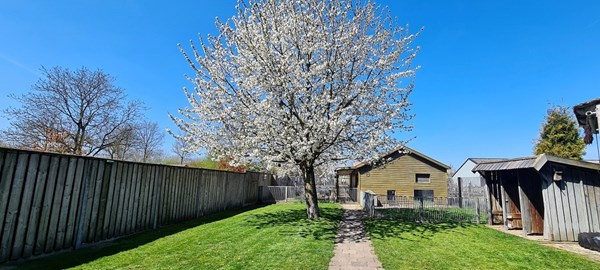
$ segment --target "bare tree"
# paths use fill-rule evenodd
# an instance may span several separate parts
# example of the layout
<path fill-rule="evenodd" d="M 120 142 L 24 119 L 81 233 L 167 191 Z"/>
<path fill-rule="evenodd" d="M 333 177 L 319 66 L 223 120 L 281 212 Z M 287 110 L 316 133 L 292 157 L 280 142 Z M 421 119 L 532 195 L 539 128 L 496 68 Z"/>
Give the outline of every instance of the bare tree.
<path fill-rule="evenodd" d="M 137 128 L 137 124 L 130 124 L 122 127 L 117 130 L 116 134 L 115 139 L 111 144 L 107 146 L 104 150 L 108 155 L 111 159 L 128 160 L 135 160 L 135 155 L 140 144 L 140 141 L 138 137 L 136 132 Z"/>
<path fill-rule="evenodd" d="M 192 154 L 191 150 L 191 146 L 187 139 L 183 139 L 186 137 L 182 136 L 177 136 L 172 146 L 172 150 L 174 154 L 175 153 L 178 158 L 181 165 L 183 165 L 186 160 L 190 158 Z"/>
<path fill-rule="evenodd" d="M 18 147 L 31 148 L 42 145 L 57 134 L 65 137 L 61 141 L 64 152 L 72 154 L 85 155 L 96 155 L 108 147 L 118 143 L 124 127 L 134 122 L 138 117 L 142 107 L 140 102 L 125 102 L 126 97 L 122 89 L 114 85 L 115 78 L 100 70 L 92 71 L 84 67 L 73 71 L 66 68 L 56 67 L 49 69 L 42 67 L 43 76 L 32 87 L 33 92 L 20 96 L 10 96 L 22 104 L 20 108 L 9 108 L 3 112 L 11 119 L 10 128 L 4 132 L 10 143 Z"/>
<path fill-rule="evenodd" d="M 191 107 L 180 110 L 183 118 L 172 117 L 180 129 L 187 133 L 191 144 L 199 148 L 205 148 L 218 159 L 232 158 L 231 165 L 247 164 L 259 160 L 296 167 L 303 174 L 308 218 L 316 218 L 320 216 L 316 192 L 316 168 L 347 159 L 368 161 L 404 143 L 391 134 L 411 129 L 408 97 L 412 90 L 416 68 L 411 64 L 418 51 L 411 46 L 417 35 L 411 34 L 390 17 L 387 8 L 382 9 L 371 1 L 357 0 L 238 0 L 237 15 L 226 21 L 216 20 L 218 35 L 202 39 L 199 47 L 191 43 L 192 57 L 181 49 L 195 75 L 188 78 L 194 86 L 193 90 L 184 89 Z"/>
<path fill-rule="evenodd" d="M 138 150 L 140 153 L 142 162 L 146 162 L 154 156 L 155 157 L 159 155 L 161 151 L 160 148 L 162 146 L 164 139 L 164 132 L 161 130 L 156 122 L 142 121 L 138 126 L 136 131 L 138 142 Z"/>

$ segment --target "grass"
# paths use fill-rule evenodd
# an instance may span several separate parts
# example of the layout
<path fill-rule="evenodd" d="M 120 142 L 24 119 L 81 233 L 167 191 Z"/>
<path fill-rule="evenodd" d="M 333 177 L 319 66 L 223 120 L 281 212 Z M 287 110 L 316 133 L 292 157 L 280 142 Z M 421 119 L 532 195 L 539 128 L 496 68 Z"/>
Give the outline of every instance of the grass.
<path fill-rule="evenodd" d="M 111 242 L 101 247 L 94 247 L 56 255 L 28 262 L 17 267 L 24 269 L 60 269 L 72 267 L 76 269 L 117 269 L 121 268 L 156 269 L 326 269 L 333 254 L 336 227 L 342 215 L 342 209 L 336 204 L 321 204 L 322 218 L 318 220 L 306 220 L 305 204 L 277 204 L 245 211 L 231 211 L 137 235 Z"/>
<path fill-rule="evenodd" d="M 384 268 L 388 270 L 397 269 L 543 269 L 600 269 L 600 265 L 581 256 L 543 246 L 533 241 L 500 232 L 482 225 L 453 223 L 423 224 L 412 222 L 404 222 L 396 220 L 386 220 L 370 219 L 365 222 L 376 253 Z"/>

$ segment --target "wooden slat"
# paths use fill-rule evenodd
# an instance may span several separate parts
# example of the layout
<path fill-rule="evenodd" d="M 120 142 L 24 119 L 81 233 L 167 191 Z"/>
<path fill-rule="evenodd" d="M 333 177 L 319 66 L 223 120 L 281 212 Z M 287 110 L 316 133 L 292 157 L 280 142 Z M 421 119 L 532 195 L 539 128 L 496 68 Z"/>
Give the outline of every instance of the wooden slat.
<path fill-rule="evenodd" d="M 122 219 L 123 214 L 125 205 L 124 205 L 127 181 L 128 169 L 127 163 L 118 162 L 118 173 L 117 177 L 118 181 L 116 182 L 117 186 L 115 192 L 118 192 L 118 199 L 115 206 L 113 206 L 115 213 L 114 218 L 111 213 L 111 226 L 109 235 L 109 239 L 120 235 L 120 231 Z"/>
<path fill-rule="evenodd" d="M 17 159 L 15 172 L 10 191 L 11 196 L 9 197 L 5 215 L 2 233 L 2 238 L 0 244 L 0 263 L 7 261 L 9 258 L 15 235 L 15 228 L 17 225 L 17 219 L 21 198 L 21 192 L 23 188 L 25 180 L 29 156 L 29 153 L 19 153 Z"/>
<path fill-rule="evenodd" d="M 125 235 L 127 231 L 126 230 L 128 222 L 129 215 L 131 207 L 130 208 L 131 200 L 132 189 L 133 183 L 133 179 L 135 167 L 133 164 L 127 163 L 128 168 L 127 175 L 125 179 L 126 183 L 125 187 L 124 198 L 123 210 L 121 220 L 119 232 L 117 236 L 121 235 Z"/>
<path fill-rule="evenodd" d="M 157 185 L 158 179 L 158 173 L 159 167 L 157 166 L 152 166 L 151 182 L 150 197 L 150 206 L 148 209 L 148 218 L 147 220 L 148 228 L 155 228 L 154 223 L 155 225 L 155 216 L 158 211 L 157 199 L 159 196 L 158 183 Z"/>
<path fill-rule="evenodd" d="M 195 203 L 195 218 L 200 217 L 202 216 L 201 207 L 201 192 L 202 176 L 203 170 L 196 170 L 195 173 L 195 185 L 194 189 L 195 191 L 194 195 Z"/>
<path fill-rule="evenodd" d="M 565 215 L 567 228 L 568 241 L 577 241 L 577 237 L 580 231 L 579 224 L 579 215 L 577 207 L 576 195 L 577 185 L 574 181 L 576 181 L 574 173 L 572 169 L 568 169 L 563 172 L 564 181 L 566 185 L 568 204 L 565 208 L 569 211 L 569 215 Z"/>
<path fill-rule="evenodd" d="M 86 240 L 87 243 L 91 243 L 95 241 L 96 234 L 98 230 L 99 224 L 101 227 L 102 223 L 99 221 L 98 216 L 100 212 L 100 202 L 102 194 L 103 181 L 105 168 L 106 164 L 104 160 L 99 160 L 95 165 L 94 171 L 92 174 L 93 178 L 92 179 L 94 184 L 93 187 L 92 198 L 92 202 L 90 212 L 90 218 Z"/>
<path fill-rule="evenodd" d="M 149 178 L 149 165 L 141 165 L 141 176 L 139 196 L 138 204 L 137 208 L 136 221 L 135 230 L 138 231 L 143 229 L 145 224 L 144 222 L 146 217 L 145 215 L 147 207 L 147 197 Z"/>
<path fill-rule="evenodd" d="M 168 198 L 169 202 L 168 209 L 168 215 L 167 224 L 169 224 L 173 223 L 174 217 L 175 215 L 174 210 L 174 206 L 176 202 L 176 192 L 178 185 L 178 183 L 175 178 L 176 176 L 176 170 L 172 169 L 171 169 L 169 173 L 169 180 L 167 184 L 168 185 L 170 190 L 169 193 Z"/>
<path fill-rule="evenodd" d="M 83 158 L 76 158 L 76 168 L 74 178 L 73 187 L 71 195 L 71 200 L 67 220 L 67 224 L 65 232 L 65 237 L 63 245 L 63 249 L 69 248 L 75 246 L 73 241 L 77 219 L 77 214 L 81 205 L 79 204 L 79 200 L 81 196 L 81 190 L 83 177 L 83 173 L 85 162 Z"/>
<path fill-rule="evenodd" d="M 178 205 L 180 205 L 179 201 L 181 198 L 179 195 L 179 193 L 181 186 L 180 170 L 173 170 L 173 175 L 171 180 L 173 184 L 174 188 L 172 193 L 171 208 L 170 223 L 174 223 L 177 222 L 178 212 Z"/>
<path fill-rule="evenodd" d="M 33 255 L 36 244 L 36 238 L 39 228 L 40 218 L 42 211 L 45 188 L 48 181 L 47 179 L 49 170 L 50 158 L 47 154 L 40 157 L 40 162 L 36 180 L 36 184 L 34 192 L 34 196 L 32 202 L 32 206 L 29 215 L 29 222 L 27 230 L 24 249 L 22 257 L 27 258 Z"/>
<path fill-rule="evenodd" d="M 165 218 L 167 209 L 166 207 L 167 203 L 167 190 L 169 189 L 167 181 L 167 176 L 169 168 L 167 167 L 162 167 L 160 170 L 160 174 L 159 189 L 160 193 L 159 198 L 159 208 L 158 225 L 162 226 L 165 222 Z"/>
<path fill-rule="evenodd" d="M 95 181 L 95 173 L 97 173 L 97 168 L 94 173 L 94 167 L 97 167 L 97 160 L 84 160 L 84 170 L 82 176 L 81 189 L 79 199 L 79 205 L 76 216 L 76 222 L 74 226 L 73 243 L 73 247 L 78 250 L 84 242 L 84 236 L 87 235 L 87 230 L 89 226 L 91 207 L 93 200 L 93 189 Z"/>
<path fill-rule="evenodd" d="M 184 220 L 185 219 L 189 219 L 192 217 L 190 213 L 191 211 L 191 201 L 193 198 L 191 193 L 192 189 L 192 177 L 191 172 L 192 174 L 192 169 L 186 169 L 185 172 L 185 176 L 186 186 L 184 191 L 185 197 Z"/>
<path fill-rule="evenodd" d="M 577 207 L 579 214 L 580 219 L 579 223 L 581 232 L 590 232 L 589 221 L 589 213 L 586 196 L 584 191 L 585 183 L 585 176 L 584 172 L 580 171 L 578 173 L 578 183 L 576 186 L 577 192 L 575 195 L 577 199 Z"/>
<path fill-rule="evenodd" d="M 138 167 L 138 170 L 136 180 L 134 195 L 132 214 L 132 217 L 131 232 L 135 232 L 138 227 L 138 223 L 139 217 L 138 218 L 141 197 L 141 193 L 143 178 L 143 171 L 144 165 L 140 164 Z"/>
<path fill-rule="evenodd" d="M 27 166 L 27 171 L 24 184 L 18 217 L 16 225 L 16 229 L 11 258 L 13 260 L 19 259 L 23 254 L 23 252 L 28 224 L 30 211 L 33 198 L 37 175 L 40 155 L 36 153 L 30 155 L 29 159 L 29 163 Z"/>
<path fill-rule="evenodd" d="M 158 173 L 159 167 L 157 166 L 151 166 L 152 170 L 150 188 L 150 196 L 149 207 L 147 213 L 148 218 L 147 219 L 148 228 L 154 228 L 154 215 L 158 212 L 157 209 L 157 204 L 156 202 L 159 195 L 159 192 L 157 186 L 158 177 Z"/>
<path fill-rule="evenodd" d="M 135 207 L 137 191 L 137 187 L 139 182 L 139 164 L 132 164 L 134 168 L 130 178 L 131 184 L 129 190 L 129 195 L 127 208 L 125 228 L 124 234 L 129 234 L 132 232 L 132 228 L 135 222 Z"/>
<path fill-rule="evenodd" d="M 78 159 L 75 157 L 71 157 L 69 162 L 64 189 L 59 220 L 58 221 L 57 231 L 54 248 L 58 250 L 62 249 L 65 241 L 65 236 L 67 232 L 67 225 L 69 214 L 70 214 L 71 200 L 73 196 L 73 191 L 75 180 L 75 176 L 77 169 Z"/>
<path fill-rule="evenodd" d="M 596 171 L 592 171 L 594 172 L 588 172 L 591 185 L 593 192 L 595 195 L 595 200 L 596 202 L 591 208 L 596 211 L 592 211 L 594 214 L 595 219 L 593 219 L 594 223 L 593 231 L 598 232 L 600 232 L 600 220 L 600 177 L 598 177 L 598 172 Z"/>
<path fill-rule="evenodd" d="M 12 186 L 14 172 L 16 165 L 18 157 L 16 152 L 10 151 L 4 155 L 4 160 L 2 168 L 2 172 L 0 180 L 0 232 L 4 232 L 4 228 L 5 218 L 7 213 Z M 4 238 L 8 238 L 8 236 L 3 233 L 0 236 L 0 244 Z M 0 264 L 4 261 L 0 260 Z"/>
<path fill-rule="evenodd" d="M 590 206 L 591 225 L 592 231 L 600 231 L 600 212 L 598 208 L 600 205 L 600 197 L 598 191 L 599 187 L 598 183 L 594 183 L 594 178 L 589 178 L 588 182 L 587 191 L 590 202 Z"/>
<path fill-rule="evenodd" d="M 44 253 L 46 248 L 46 244 L 48 236 L 51 217 L 54 207 L 53 209 L 54 196 L 59 169 L 61 158 L 58 156 L 52 156 L 50 159 L 50 163 L 48 171 L 47 182 L 45 189 L 43 201 L 36 239 L 34 251 L 33 255 L 38 255 Z"/>
<path fill-rule="evenodd" d="M 162 210 L 163 200 L 163 195 L 164 189 L 162 185 L 163 181 L 163 173 L 166 168 L 164 167 L 157 167 L 156 170 L 157 168 L 155 179 L 155 189 L 154 194 L 156 194 L 155 201 L 155 209 L 153 215 L 153 229 L 155 229 L 162 224 L 161 222 L 161 218 L 163 214 Z"/>
<path fill-rule="evenodd" d="M 109 238 L 111 233 L 111 228 L 114 228 L 115 221 L 113 213 L 116 213 L 116 205 L 119 192 L 117 188 L 118 182 L 118 174 L 119 165 L 113 161 L 111 161 L 106 163 L 104 174 L 103 185 L 100 202 L 98 221 L 98 229 L 96 233 L 95 241 L 98 241 Z"/>

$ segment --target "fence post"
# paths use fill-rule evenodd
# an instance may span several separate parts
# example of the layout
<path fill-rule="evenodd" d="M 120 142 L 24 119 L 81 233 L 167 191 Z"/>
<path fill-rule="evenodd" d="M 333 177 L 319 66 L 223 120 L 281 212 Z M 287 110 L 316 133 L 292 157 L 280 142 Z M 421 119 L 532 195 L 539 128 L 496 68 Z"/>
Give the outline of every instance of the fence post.
<path fill-rule="evenodd" d="M 479 199 L 478 197 L 475 201 L 476 211 L 476 223 L 479 224 L 480 224 L 480 210 L 479 203 Z"/>
<path fill-rule="evenodd" d="M 459 208 L 461 208 L 463 207 L 462 200 L 462 178 L 460 177 L 459 176 L 457 180 L 458 184 L 458 198 Z"/>
<path fill-rule="evenodd" d="M 285 186 L 285 202 L 289 201 L 288 200 L 288 186 Z"/>
<path fill-rule="evenodd" d="M 419 211 L 419 218 L 420 220 L 418 221 L 423 222 L 424 220 L 424 202 L 423 197 L 418 197 L 419 199 L 420 204 Z"/>

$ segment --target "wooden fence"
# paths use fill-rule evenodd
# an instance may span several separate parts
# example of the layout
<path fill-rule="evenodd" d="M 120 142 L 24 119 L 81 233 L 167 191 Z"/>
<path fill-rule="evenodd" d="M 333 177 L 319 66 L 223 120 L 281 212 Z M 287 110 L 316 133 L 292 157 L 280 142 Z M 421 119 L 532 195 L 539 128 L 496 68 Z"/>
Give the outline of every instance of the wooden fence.
<path fill-rule="evenodd" d="M 240 173 L 161 165 L 139 163 L 0 148 L 0 263 L 66 249 L 78 248 L 82 245 L 118 237 L 168 224 L 174 223 L 229 209 L 240 208 L 257 202 L 259 182 L 267 182 L 271 175 L 251 172 Z"/>

